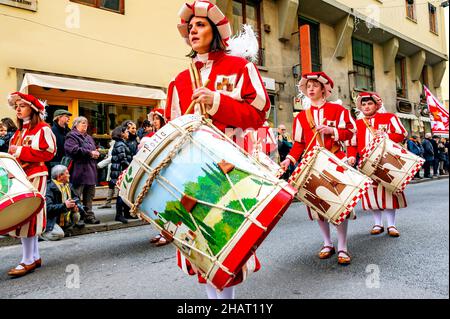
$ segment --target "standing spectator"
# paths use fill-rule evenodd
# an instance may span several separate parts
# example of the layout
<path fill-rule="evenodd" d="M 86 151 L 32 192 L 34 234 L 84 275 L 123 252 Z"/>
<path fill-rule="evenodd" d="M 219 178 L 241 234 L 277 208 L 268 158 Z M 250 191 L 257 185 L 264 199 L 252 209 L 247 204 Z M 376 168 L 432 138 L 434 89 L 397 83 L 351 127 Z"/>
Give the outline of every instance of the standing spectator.
<path fill-rule="evenodd" d="M 292 140 L 288 133 L 284 124 L 280 124 L 278 127 L 278 151 L 280 159 L 280 162 L 283 162 L 286 158 L 286 157 L 289 153 L 293 145 Z M 288 168 L 284 174 L 282 175 L 282 179 L 288 180 L 288 179 L 290 175 L 294 169 L 294 166 L 291 162 Z"/>
<path fill-rule="evenodd" d="M 46 194 L 47 222 L 46 230 L 44 234 L 42 234 L 42 239 L 49 241 L 58 240 L 64 238 L 65 234 L 64 230 L 70 229 L 74 226 L 80 228 L 85 225 L 80 220 L 79 206 L 76 204 L 79 200 L 69 183 L 70 177 L 69 171 L 67 167 L 63 165 L 55 165 L 51 171 L 51 180 L 48 184 Z"/>
<path fill-rule="evenodd" d="M 57 148 L 57 152 L 55 156 L 52 161 L 47 163 L 50 173 L 53 167 L 61 163 L 61 161 L 65 155 L 64 145 L 67 134 L 70 132 L 70 128 L 68 126 L 69 121 L 72 114 L 66 110 L 62 109 L 57 109 L 54 114 L 54 118 L 51 129 L 54 134 L 56 138 Z"/>
<path fill-rule="evenodd" d="M 110 208 L 112 207 L 111 203 L 112 199 L 115 195 L 117 190 L 115 186 L 111 187 L 110 181 L 111 165 L 112 151 L 114 147 L 115 141 L 113 138 L 110 142 L 110 147 L 107 154 L 106 158 L 97 164 L 97 167 L 100 169 L 107 167 L 106 181 L 108 182 L 108 192 L 105 204 L 102 205 L 97 208 L 101 209 Z"/>
<path fill-rule="evenodd" d="M 127 129 L 129 134 L 128 139 L 126 142 L 131 152 L 132 156 L 136 155 L 137 151 L 138 151 L 139 139 L 137 135 L 137 132 L 136 125 L 133 121 L 129 120 L 128 120 L 123 123 L 123 126 Z"/>
<path fill-rule="evenodd" d="M 7 142 L 6 143 L 5 138 L 7 134 L 7 129 L 5 125 L 4 126 L 2 122 L 0 122 L 0 152 L 7 152 L 9 147 L 9 142 Z"/>
<path fill-rule="evenodd" d="M 432 137 L 431 133 L 426 133 L 425 135 L 425 139 L 423 140 L 422 145 L 424 150 L 424 154 L 423 156 L 425 160 L 425 162 L 423 166 L 424 170 L 424 178 L 431 178 L 430 171 L 431 167 L 434 163 L 434 153 L 433 144 L 431 143 Z"/>
<path fill-rule="evenodd" d="M 153 128 L 152 129 L 152 124 L 150 120 L 147 119 L 143 121 L 141 128 L 138 129 L 137 134 L 138 137 L 141 141 L 142 139 L 142 138 L 150 132 L 151 132 Z"/>
<path fill-rule="evenodd" d="M 434 156 L 433 169 L 433 177 L 438 177 L 439 173 L 439 154 L 438 143 L 440 138 L 436 135 L 433 135 L 432 139 L 430 141 L 433 147 Z"/>
<path fill-rule="evenodd" d="M 450 139 L 446 138 L 444 144 L 444 145 L 446 149 L 446 168 L 447 172 L 450 172 L 450 168 L 449 165 L 450 167 L 449 151 L 450 147 L 449 140 Z"/>
<path fill-rule="evenodd" d="M 418 136 L 414 135 L 412 135 L 410 139 L 407 142 L 407 149 L 414 154 L 423 158 L 424 156 L 424 149 L 420 141 L 420 139 Z M 419 179 L 423 178 L 420 175 L 420 170 L 416 173 L 415 178 Z"/>
<path fill-rule="evenodd" d="M 84 207 L 86 207 L 85 212 L 82 217 L 87 224 L 98 224 L 101 222 L 95 218 L 95 215 L 92 209 L 92 202 L 95 195 L 95 189 L 97 178 L 97 168 L 96 161 L 100 154 L 96 149 L 96 145 L 92 137 L 87 134 L 88 120 L 84 117 L 80 116 L 74 120 L 72 129 L 66 137 L 65 148 L 65 153 L 73 159 L 73 169 L 71 177 L 71 181 L 74 189 L 79 198 L 82 198 Z"/>
<path fill-rule="evenodd" d="M 17 126 L 11 118 L 4 118 L 0 121 L 3 127 L 7 128 L 6 129 L 6 134 L 1 138 L 0 143 L 0 151 L 3 152 L 8 152 L 8 148 L 10 143 L 11 138 L 17 130 Z"/>
<path fill-rule="evenodd" d="M 439 174 L 442 175 L 447 175 L 448 173 L 447 166 L 448 168 L 448 162 L 447 164 L 448 158 L 448 150 L 446 147 L 445 142 L 446 144 L 446 140 L 445 138 L 441 138 L 438 143 L 438 148 L 439 168 Z"/>
<path fill-rule="evenodd" d="M 112 139 L 115 141 L 113 151 L 112 149 L 111 164 L 111 169 L 109 185 L 110 189 L 115 187 L 118 178 L 122 171 L 126 169 L 130 164 L 132 160 L 132 155 L 127 143 L 126 142 L 129 136 L 129 132 L 125 126 L 119 126 L 114 129 L 112 133 Z M 118 195 L 116 206 L 116 215 L 115 220 L 124 223 L 128 223 L 127 219 L 125 218 L 124 213 L 127 213 L 129 216 L 129 209 L 120 197 Z"/>

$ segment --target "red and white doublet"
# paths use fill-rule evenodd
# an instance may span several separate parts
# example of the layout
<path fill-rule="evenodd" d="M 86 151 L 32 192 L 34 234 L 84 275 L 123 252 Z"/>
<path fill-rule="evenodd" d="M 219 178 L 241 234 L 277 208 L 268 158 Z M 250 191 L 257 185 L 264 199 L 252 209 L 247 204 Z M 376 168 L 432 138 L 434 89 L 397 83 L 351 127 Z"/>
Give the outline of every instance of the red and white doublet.
<path fill-rule="evenodd" d="M 355 123 L 348 110 L 339 104 L 327 102 L 320 107 L 314 106 L 310 107 L 315 126 L 322 124 L 333 128 L 334 134 L 321 135 L 322 140 L 326 149 L 334 153 L 339 159 L 343 159 L 347 156 L 341 147 L 341 143 L 351 139 L 355 131 Z M 307 110 L 299 113 L 294 120 L 293 129 L 294 144 L 290 152 L 287 156 L 294 164 L 300 159 L 305 149 L 311 142 L 315 134 L 311 128 L 306 115 Z M 316 213 L 311 211 L 308 206 L 308 213 L 311 220 L 324 220 L 321 216 Z M 311 143 L 310 149 L 319 143 L 317 139 Z M 349 217 L 354 218 L 354 214 L 350 214 Z"/>
<path fill-rule="evenodd" d="M 50 161 L 56 153 L 56 139 L 48 124 L 44 122 L 40 122 L 31 130 L 28 122 L 24 122 L 22 131 L 17 130 L 11 140 L 11 145 L 17 145 L 18 147 L 15 153 L 11 153 L 21 165 L 31 183 L 45 198 L 48 174 L 48 171 L 45 162 Z M 46 209 L 44 204 L 44 208 L 27 223 L 14 230 L 9 233 L 10 236 L 15 237 L 26 238 L 38 236 L 44 232 L 46 227 Z"/>
<path fill-rule="evenodd" d="M 270 102 L 261 77 L 255 65 L 244 58 L 228 55 L 223 52 L 212 52 L 207 54 L 197 55 L 195 64 L 200 73 L 203 84 L 209 79 L 208 89 L 214 91 L 214 103 L 208 113 L 212 119 L 215 126 L 223 132 L 228 128 L 239 128 L 243 131 L 252 128 L 256 130 L 264 124 L 266 117 L 266 113 L 270 107 Z M 192 101 L 193 90 L 189 70 L 185 70 L 178 75 L 169 85 L 165 116 L 169 120 L 184 115 Z M 227 287 L 231 287 L 245 280 L 249 272 L 254 272 L 260 270 L 260 264 L 254 253 L 247 263 Z M 185 272 L 190 275 L 198 274 L 198 278 L 200 283 L 206 283 L 205 279 L 197 273 L 188 260 L 177 250 L 177 265 Z M 200 110 L 196 108 L 193 112 L 200 114 Z"/>
<path fill-rule="evenodd" d="M 264 86 L 262 79 L 256 66 L 244 58 L 228 55 L 223 52 L 213 52 L 201 55 L 197 55 L 195 59 L 203 84 L 209 79 L 208 89 L 214 91 L 214 103 L 208 112 L 212 119 L 214 125 L 224 132 L 226 128 L 240 128 L 244 131 L 249 128 L 257 129 L 262 126 L 265 121 L 265 116 L 270 107 L 270 101 Z M 169 120 L 184 115 L 192 101 L 193 92 L 189 70 L 184 70 L 169 84 L 168 97 L 165 116 Z M 200 109 L 196 109 L 192 112 L 200 113 Z"/>
<path fill-rule="evenodd" d="M 376 182 L 375 181 L 364 196 L 362 202 L 362 206 L 364 210 L 378 210 L 403 208 L 407 206 L 406 198 L 403 192 L 395 194 Z M 401 143 L 406 138 L 408 134 L 401 122 L 395 114 L 389 113 L 377 113 L 370 118 L 366 118 L 371 127 L 376 131 L 380 130 L 386 132 L 391 140 L 397 143 Z M 362 157 L 365 147 L 375 138 L 365 123 L 363 119 L 358 119 L 356 122 L 357 132 L 352 139 L 347 151 L 348 153 L 348 157 L 355 157 L 359 153 Z"/>

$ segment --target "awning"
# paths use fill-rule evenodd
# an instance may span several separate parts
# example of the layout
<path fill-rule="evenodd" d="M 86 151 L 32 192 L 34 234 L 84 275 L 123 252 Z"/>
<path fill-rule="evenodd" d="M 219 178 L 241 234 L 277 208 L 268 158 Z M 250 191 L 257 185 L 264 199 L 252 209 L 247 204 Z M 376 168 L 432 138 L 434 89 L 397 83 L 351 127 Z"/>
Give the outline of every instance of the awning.
<path fill-rule="evenodd" d="M 44 87 L 76 91 L 123 96 L 158 100 L 162 100 L 166 99 L 166 95 L 163 90 L 130 85 L 126 85 L 88 80 L 78 79 L 66 77 L 45 75 L 32 73 L 26 73 L 23 80 L 20 90 L 23 93 L 28 93 L 28 86 L 33 85 Z"/>
<path fill-rule="evenodd" d="M 397 117 L 405 119 L 416 120 L 418 120 L 418 117 L 417 116 L 413 114 L 402 113 L 396 112 L 398 113 L 394 113 L 398 116 Z"/>

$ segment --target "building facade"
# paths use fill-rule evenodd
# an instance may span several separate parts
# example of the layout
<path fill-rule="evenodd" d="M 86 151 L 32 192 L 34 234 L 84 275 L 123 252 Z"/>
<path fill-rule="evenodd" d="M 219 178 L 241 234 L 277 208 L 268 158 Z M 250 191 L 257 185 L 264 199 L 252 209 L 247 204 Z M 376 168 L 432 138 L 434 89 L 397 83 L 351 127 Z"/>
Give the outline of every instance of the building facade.
<path fill-rule="evenodd" d="M 188 48 L 175 27 L 179 20 L 177 13 L 184 0 L 158 1 L 134 0 L 31 0 L 26 2 L 15 0 L 0 0 L 0 96 L 6 97 L 8 93 L 16 90 L 31 93 L 48 102 L 49 121 L 57 108 L 69 109 L 73 114 L 86 116 L 91 124 L 91 134 L 106 148 L 110 130 L 124 120 L 131 119 L 140 124 L 151 108 L 164 105 L 167 85 L 174 76 L 188 65 Z M 257 63 L 271 100 L 272 108 L 268 119 L 273 127 L 283 123 L 290 127 L 296 113 L 303 110 L 297 87 L 299 76 L 308 71 L 326 71 L 333 79 L 336 87 L 330 100 L 341 100 L 345 107 L 354 108 L 354 98 L 359 90 L 375 90 L 381 94 L 388 110 L 398 114 L 410 132 L 423 133 L 430 128 L 425 106 L 422 84 L 427 85 L 438 98 L 442 99 L 442 84 L 448 58 L 447 52 L 444 11 L 440 1 L 384 0 L 215 0 L 231 22 L 235 33 L 243 22 L 252 25 L 259 35 L 260 57 Z M 13 112 L 6 108 L 6 98 L 1 103 L 0 116 L 14 116 Z"/>

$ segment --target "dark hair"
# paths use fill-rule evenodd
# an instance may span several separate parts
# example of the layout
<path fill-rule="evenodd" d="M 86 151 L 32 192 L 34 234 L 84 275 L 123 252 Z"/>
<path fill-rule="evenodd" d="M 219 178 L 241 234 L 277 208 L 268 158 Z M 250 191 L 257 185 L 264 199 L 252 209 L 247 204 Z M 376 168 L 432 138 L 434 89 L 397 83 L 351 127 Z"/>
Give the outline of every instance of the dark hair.
<path fill-rule="evenodd" d="M 131 123 L 136 124 L 131 120 L 126 120 L 122 122 L 121 126 L 124 126 L 125 128 L 129 128 L 128 127 Z"/>
<path fill-rule="evenodd" d="M 142 124 L 142 128 L 151 127 L 152 125 L 152 124 L 149 120 L 145 119 L 147 120 L 144 120 Z"/>
<path fill-rule="evenodd" d="M 368 97 L 364 97 L 361 99 L 361 103 L 371 101 L 373 101 L 376 105 L 377 103 L 372 96 Z"/>
<path fill-rule="evenodd" d="M 10 118 L 7 117 L 0 120 L 3 125 L 4 126 L 6 127 L 8 132 L 12 131 L 16 131 L 17 129 L 17 127 L 13 120 Z"/>
<path fill-rule="evenodd" d="M 159 114 L 155 114 L 152 116 L 156 116 L 154 115 L 158 116 L 159 119 L 161 124 L 161 128 L 166 124 L 165 119 L 161 116 Z"/>
<path fill-rule="evenodd" d="M 220 35 L 219 31 L 216 25 L 207 17 L 205 17 L 209 24 L 211 25 L 213 33 L 213 38 L 211 43 L 209 52 L 215 52 L 222 51 L 226 53 L 230 52 L 226 49 L 226 48 L 225 44 L 222 39 Z M 191 52 L 189 54 L 185 55 L 190 58 L 195 58 L 197 54 L 197 52 L 192 49 L 191 48 Z M 188 22 L 188 27 L 190 22 L 194 16 L 192 16 L 190 20 Z"/>
<path fill-rule="evenodd" d="M 123 125 L 120 125 L 113 130 L 111 134 L 112 139 L 117 141 L 122 139 L 122 135 L 127 129 L 127 127 Z"/>

